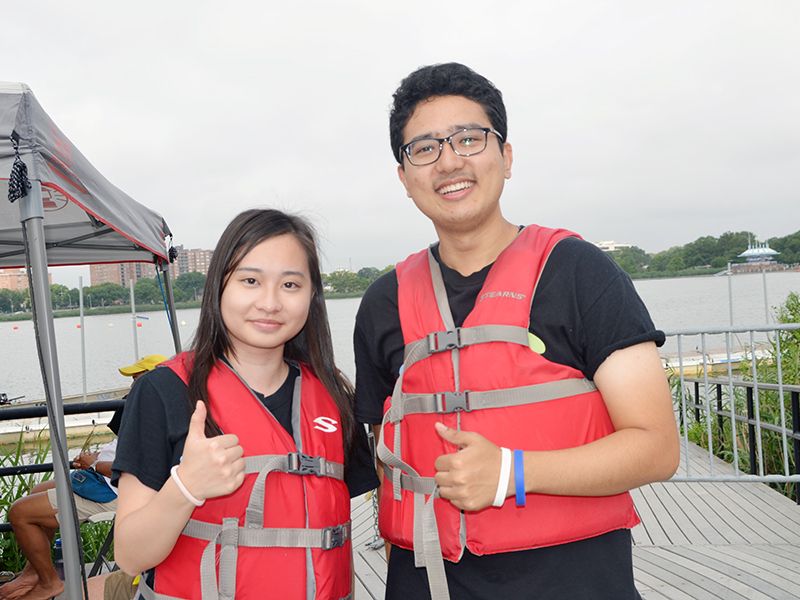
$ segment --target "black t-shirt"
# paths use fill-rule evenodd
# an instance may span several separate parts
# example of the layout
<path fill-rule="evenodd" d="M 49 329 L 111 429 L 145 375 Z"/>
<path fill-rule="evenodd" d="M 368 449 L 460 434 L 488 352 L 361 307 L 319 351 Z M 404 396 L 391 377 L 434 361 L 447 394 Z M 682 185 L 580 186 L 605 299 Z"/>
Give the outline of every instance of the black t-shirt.
<path fill-rule="evenodd" d="M 542 272 L 532 301 L 529 328 L 545 345 L 544 358 L 575 368 L 591 379 L 604 360 L 614 351 L 647 341 L 663 345 L 664 333 L 656 330 L 630 279 L 607 255 L 591 244 L 576 238 L 566 238 L 556 244 Z M 629 531 L 623 530 L 560 546 L 478 557 L 467 552 L 458 564 L 444 561 L 453 597 L 468 599 L 538 597 L 539 590 L 546 592 L 541 597 L 560 597 L 615 600 L 639 597 L 633 586 Z M 375 281 L 364 295 L 356 319 L 354 338 L 356 369 L 356 419 L 363 423 L 378 424 L 382 421 L 384 400 L 391 394 L 403 360 L 404 344 L 398 310 L 396 273 L 392 271 Z M 440 266 L 455 326 L 461 326 L 474 306 L 491 266 L 465 277 L 443 264 L 434 246 L 433 253 Z M 398 548 L 392 548 L 387 598 L 429 598 L 424 569 L 414 568 L 413 552 Z"/>
<path fill-rule="evenodd" d="M 179 464 L 192 413 L 187 397 L 188 388 L 175 372 L 165 367 L 159 367 L 141 377 L 130 393 L 123 416 L 116 457 L 112 467 L 112 484 L 116 485 L 121 472 L 132 473 L 142 484 L 159 491 L 169 477 L 171 466 Z M 358 425 L 356 442 L 348 462 L 344 478 L 352 498 L 377 487 L 378 481 L 367 442 L 366 430 Z M 292 435 L 291 416 L 294 382 L 300 371 L 292 364 L 286 380 L 276 392 L 266 397 L 256 392 L 257 396 L 284 428 Z"/>

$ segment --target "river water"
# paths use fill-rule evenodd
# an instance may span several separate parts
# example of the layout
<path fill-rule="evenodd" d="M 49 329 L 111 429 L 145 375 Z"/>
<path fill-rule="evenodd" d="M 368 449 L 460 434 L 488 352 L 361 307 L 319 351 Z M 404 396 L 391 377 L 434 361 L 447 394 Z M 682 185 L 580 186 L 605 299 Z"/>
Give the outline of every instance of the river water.
<path fill-rule="evenodd" d="M 708 277 L 637 280 L 635 286 L 649 310 L 656 326 L 664 330 L 724 327 L 730 323 L 728 277 Z M 135 363 L 133 317 L 129 314 L 86 316 L 83 329 L 86 351 L 86 384 L 89 392 L 122 387 L 130 384 L 130 379 L 119 374 L 116 368 Z M 44 394 L 36 348 L 33 323 L 29 321 L 0 323 L 0 391 L 11 397 L 24 396 L 24 401 L 43 398 Z M 55 325 L 62 395 L 82 394 L 81 330 L 79 317 L 55 319 Z M 734 325 L 763 325 L 766 321 L 763 274 L 748 274 L 731 276 Z M 354 378 L 354 362 L 351 341 L 355 315 L 361 298 L 328 300 L 327 304 L 338 366 L 349 376 Z M 137 319 L 141 326 L 135 328 L 139 355 L 162 354 L 169 356 L 174 353 L 172 339 L 166 313 L 141 310 L 136 314 L 146 319 Z M 800 272 L 792 271 L 766 274 L 767 303 L 771 308 L 783 302 L 791 291 L 800 293 Z M 177 311 L 182 346 L 187 347 L 197 326 L 200 309 Z M 670 339 L 661 352 L 674 352 L 676 348 L 674 339 Z M 773 311 L 770 307 L 770 323 L 774 322 Z"/>

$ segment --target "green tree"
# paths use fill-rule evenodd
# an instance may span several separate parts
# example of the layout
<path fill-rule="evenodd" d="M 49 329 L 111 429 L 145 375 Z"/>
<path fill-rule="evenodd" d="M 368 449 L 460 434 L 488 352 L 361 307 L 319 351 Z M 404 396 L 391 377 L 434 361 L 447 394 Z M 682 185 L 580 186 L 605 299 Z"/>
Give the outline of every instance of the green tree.
<path fill-rule="evenodd" d="M 645 267 L 650 261 L 649 255 L 643 250 L 635 246 L 628 248 L 624 248 L 608 253 L 620 267 L 629 274 L 643 271 Z"/>
<path fill-rule="evenodd" d="M 144 278 L 138 280 L 134 287 L 134 297 L 137 305 L 144 304 L 153 304 L 160 303 L 162 299 L 161 289 L 154 279 Z"/>
<path fill-rule="evenodd" d="M 667 266 L 666 270 L 670 272 L 676 272 L 684 270 L 686 267 L 682 257 L 679 253 L 674 255 Z"/>
<path fill-rule="evenodd" d="M 339 293 L 351 293 L 365 290 L 368 284 L 358 277 L 356 273 L 344 270 L 338 270 L 326 275 L 325 282 L 331 286 L 334 292 Z"/>
<path fill-rule="evenodd" d="M 183 274 L 176 278 L 174 288 L 184 290 L 186 300 L 201 300 L 207 276 L 199 272 L 190 272 Z"/>
<path fill-rule="evenodd" d="M 95 286 L 85 288 L 84 293 L 85 296 L 91 296 L 90 306 L 105 306 L 117 303 L 124 303 L 128 301 L 129 297 L 129 290 L 120 285 L 112 283 L 106 283 Z"/>

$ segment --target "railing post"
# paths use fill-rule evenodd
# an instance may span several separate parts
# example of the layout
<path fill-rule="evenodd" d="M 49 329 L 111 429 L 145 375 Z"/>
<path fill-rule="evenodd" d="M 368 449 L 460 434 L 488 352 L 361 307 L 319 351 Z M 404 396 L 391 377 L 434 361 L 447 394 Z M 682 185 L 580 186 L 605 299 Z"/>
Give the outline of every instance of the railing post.
<path fill-rule="evenodd" d="M 757 475 L 757 445 L 755 427 L 753 423 L 755 416 L 754 395 L 752 387 L 747 387 L 747 402 L 748 424 L 748 440 L 750 460 L 750 474 Z"/>
<path fill-rule="evenodd" d="M 800 392 L 794 391 L 790 393 L 791 399 L 792 424 L 794 457 L 795 467 L 795 474 L 800 474 L 800 439 L 797 438 L 800 433 Z M 800 485 L 795 481 L 795 489 L 796 503 L 800 506 Z"/>
<path fill-rule="evenodd" d="M 699 423 L 701 421 L 699 401 L 700 397 L 700 386 L 699 382 L 695 381 L 694 384 L 694 389 L 695 421 Z"/>
<path fill-rule="evenodd" d="M 724 459 L 724 421 L 722 413 L 723 408 L 722 393 L 722 385 L 718 383 L 719 384 L 715 384 L 717 395 L 717 423 L 719 434 L 719 452 L 717 455 L 720 459 Z"/>

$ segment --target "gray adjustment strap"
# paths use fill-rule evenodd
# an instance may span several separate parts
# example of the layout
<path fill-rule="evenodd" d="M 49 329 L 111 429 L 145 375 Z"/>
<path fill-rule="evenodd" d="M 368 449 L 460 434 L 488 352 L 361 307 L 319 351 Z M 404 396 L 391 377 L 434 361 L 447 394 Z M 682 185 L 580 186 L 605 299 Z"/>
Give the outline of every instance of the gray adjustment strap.
<path fill-rule="evenodd" d="M 219 595 L 221 600 L 233 600 L 235 597 L 238 550 L 238 528 L 239 522 L 237 518 L 225 518 L 223 521 L 222 530 L 220 534 L 219 585 Z"/>
<path fill-rule="evenodd" d="M 555 381 L 515 388 L 484 391 L 445 392 L 436 394 L 402 394 L 402 403 L 395 407 L 393 398 L 392 406 L 386 413 L 387 420 L 394 422 L 401 420 L 403 416 L 410 414 L 450 413 L 454 412 L 518 406 L 559 399 L 592 392 L 597 389 L 594 383 L 584 378 Z"/>
<path fill-rule="evenodd" d="M 496 342 L 503 342 L 512 343 L 527 347 L 530 345 L 528 331 L 525 327 L 491 324 L 464 328 L 456 328 L 445 331 L 432 332 L 422 339 L 409 343 L 404 349 L 404 364 L 408 367 L 432 354 L 483 343 Z"/>
<path fill-rule="evenodd" d="M 298 548 L 313 548 L 329 550 L 342 546 L 351 539 L 351 521 L 342 524 L 321 529 L 297 528 L 253 528 L 239 527 L 237 522 L 237 538 L 239 547 L 275 547 Z M 187 524 L 182 533 L 187 536 L 206 541 L 217 543 L 218 537 L 223 531 L 224 525 L 203 522 L 191 519 Z"/>
<path fill-rule="evenodd" d="M 269 463 L 270 467 L 275 464 L 272 459 L 277 458 L 281 459 L 278 469 L 270 469 L 294 474 L 324 476 L 344 481 L 344 464 L 328 461 L 323 457 L 317 457 L 300 453 L 291 453 L 287 455 L 265 455 L 245 457 L 245 474 L 260 473 Z"/>
<path fill-rule="evenodd" d="M 259 473 L 251 491 L 245 519 L 245 528 L 262 528 L 264 515 L 266 478 L 269 473 L 277 471 L 286 473 L 302 475 L 327 476 L 342 480 L 344 476 L 344 466 L 338 463 L 330 462 L 322 457 L 316 457 L 299 453 L 290 453 L 286 455 L 265 455 L 245 458 L 245 474 Z"/>

